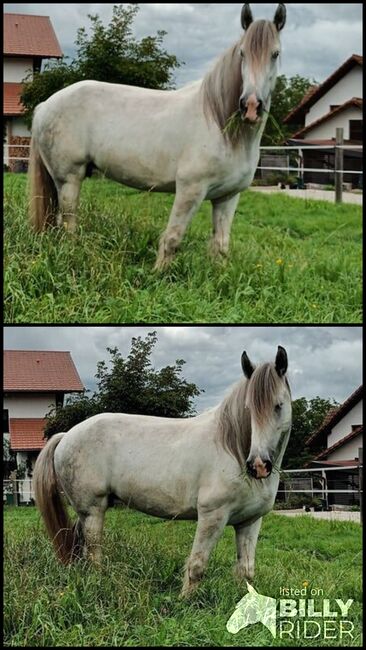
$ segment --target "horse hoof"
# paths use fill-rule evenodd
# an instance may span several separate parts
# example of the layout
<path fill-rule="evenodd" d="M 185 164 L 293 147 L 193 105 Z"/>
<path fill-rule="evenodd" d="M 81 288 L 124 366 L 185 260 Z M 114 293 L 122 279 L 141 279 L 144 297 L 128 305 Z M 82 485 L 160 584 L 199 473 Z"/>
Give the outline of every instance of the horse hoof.
<path fill-rule="evenodd" d="M 173 258 L 171 257 L 161 257 L 163 258 L 158 258 L 153 269 L 154 271 L 158 272 L 162 272 L 166 270 L 169 266 Z"/>

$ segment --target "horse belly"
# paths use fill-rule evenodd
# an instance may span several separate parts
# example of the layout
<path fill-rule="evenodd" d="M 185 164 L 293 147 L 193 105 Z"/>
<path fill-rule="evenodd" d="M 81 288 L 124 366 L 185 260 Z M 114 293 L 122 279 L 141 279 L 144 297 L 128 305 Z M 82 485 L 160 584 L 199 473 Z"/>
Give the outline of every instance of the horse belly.
<path fill-rule="evenodd" d="M 176 165 L 174 160 L 164 153 L 156 154 L 149 156 L 140 156 L 138 152 L 130 155 L 126 155 L 119 151 L 112 151 L 105 155 L 98 155 L 94 161 L 99 170 L 112 180 L 116 181 L 130 187 L 142 190 L 169 192 L 175 192 Z"/>
<path fill-rule="evenodd" d="M 196 500 L 192 494 L 192 486 L 188 486 L 187 482 L 183 478 L 178 478 L 168 481 L 144 480 L 134 474 L 130 476 L 123 476 L 112 488 L 117 497 L 126 505 L 145 513 L 163 518 L 196 519 L 197 513 Z"/>

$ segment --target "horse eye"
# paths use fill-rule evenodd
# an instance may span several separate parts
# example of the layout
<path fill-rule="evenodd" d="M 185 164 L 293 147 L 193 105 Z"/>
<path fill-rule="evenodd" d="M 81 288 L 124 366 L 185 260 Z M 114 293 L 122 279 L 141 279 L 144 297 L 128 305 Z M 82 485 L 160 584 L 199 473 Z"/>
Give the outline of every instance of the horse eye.
<path fill-rule="evenodd" d="M 272 59 L 274 59 L 274 60 L 278 58 L 279 54 L 279 51 L 275 51 L 272 55 Z"/>
<path fill-rule="evenodd" d="M 279 413 L 281 411 L 282 405 L 283 404 L 277 404 L 276 406 L 275 404 L 275 409 L 276 413 Z"/>
<path fill-rule="evenodd" d="M 244 58 L 244 54 L 242 49 L 240 47 L 240 55 L 242 59 Z"/>

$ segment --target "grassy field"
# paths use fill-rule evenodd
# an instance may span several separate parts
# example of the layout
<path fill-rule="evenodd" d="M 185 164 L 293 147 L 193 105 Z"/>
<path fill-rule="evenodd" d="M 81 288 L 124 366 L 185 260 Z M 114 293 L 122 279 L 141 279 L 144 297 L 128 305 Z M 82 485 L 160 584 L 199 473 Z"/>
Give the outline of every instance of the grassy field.
<path fill-rule="evenodd" d="M 352 204 L 336 205 L 320 201 L 295 199 L 279 194 L 268 195 L 252 192 L 243 193 L 233 226 L 230 256 L 227 262 L 211 260 L 208 256 L 208 241 L 211 233 L 210 204 L 205 202 L 190 227 L 175 261 L 165 274 L 152 273 L 160 234 L 165 228 L 174 196 L 161 194 L 141 193 L 103 179 L 89 179 L 83 183 L 78 231 L 75 237 L 55 230 L 39 236 L 31 233 L 26 214 L 26 175 L 5 174 L 5 271 L 4 275 L 5 321 L 9 323 L 108 323 L 178 323 L 254 323 L 361 323 L 361 208 Z"/>
<path fill-rule="evenodd" d="M 164 521 L 127 510 L 117 508 L 107 511 L 105 537 L 105 562 L 102 570 L 91 569 L 82 562 L 68 569 L 57 563 L 35 508 L 19 508 L 5 507 L 5 584 L 4 645 L 9 646 L 171 646 L 271 646 L 278 647 L 361 646 L 362 591 L 361 580 L 361 527 L 357 524 L 334 521 L 318 521 L 305 517 L 290 518 L 273 514 L 265 517 L 257 549 L 255 587 L 259 593 L 279 599 L 281 587 L 301 588 L 305 580 L 309 582 L 308 588 L 323 589 L 323 598 L 329 598 L 332 608 L 335 599 L 354 600 L 347 617 L 354 625 L 354 638 L 317 639 L 274 639 L 269 631 L 259 622 L 233 635 L 226 631 L 226 623 L 236 604 L 247 590 L 234 582 L 232 575 L 235 549 L 233 528 L 227 528 L 211 558 L 205 580 L 197 593 L 190 602 L 178 600 L 183 565 L 191 547 L 195 523 Z M 322 605 L 322 599 L 315 597 L 316 610 Z"/>

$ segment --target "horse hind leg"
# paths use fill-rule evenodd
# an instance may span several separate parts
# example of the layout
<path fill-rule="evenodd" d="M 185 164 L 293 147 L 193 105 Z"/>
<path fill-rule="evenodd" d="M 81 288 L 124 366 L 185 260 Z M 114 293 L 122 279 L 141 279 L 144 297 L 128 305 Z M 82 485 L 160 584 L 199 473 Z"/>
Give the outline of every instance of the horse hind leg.
<path fill-rule="evenodd" d="M 89 508 L 87 512 L 79 515 L 82 527 L 83 541 L 83 552 L 84 558 L 89 560 L 97 566 L 101 566 L 102 554 L 102 537 L 105 513 L 108 503 L 108 499 L 105 497 Z"/>
<path fill-rule="evenodd" d="M 63 183 L 59 183 L 57 188 L 58 190 L 58 195 L 59 211 L 57 215 L 56 220 L 58 226 L 64 226 L 67 231 L 72 233 L 75 232 L 76 226 L 76 213 L 79 199 L 81 184 L 81 180 L 77 175 L 70 176 Z"/>

